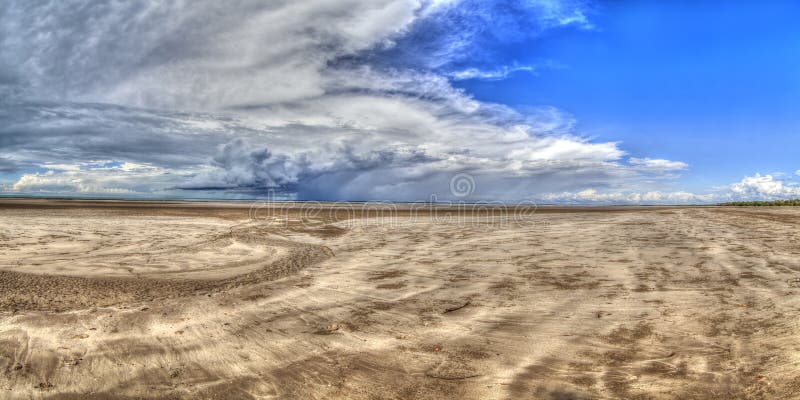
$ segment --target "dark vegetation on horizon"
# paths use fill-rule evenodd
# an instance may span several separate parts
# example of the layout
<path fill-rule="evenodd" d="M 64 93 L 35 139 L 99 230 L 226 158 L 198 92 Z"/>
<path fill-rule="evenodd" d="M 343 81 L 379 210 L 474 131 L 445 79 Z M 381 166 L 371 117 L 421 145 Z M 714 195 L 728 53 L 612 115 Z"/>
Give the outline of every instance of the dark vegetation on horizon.
<path fill-rule="evenodd" d="M 735 202 L 721 203 L 720 206 L 800 206 L 800 199 L 794 199 L 790 200 L 763 201 L 751 201 Z"/>

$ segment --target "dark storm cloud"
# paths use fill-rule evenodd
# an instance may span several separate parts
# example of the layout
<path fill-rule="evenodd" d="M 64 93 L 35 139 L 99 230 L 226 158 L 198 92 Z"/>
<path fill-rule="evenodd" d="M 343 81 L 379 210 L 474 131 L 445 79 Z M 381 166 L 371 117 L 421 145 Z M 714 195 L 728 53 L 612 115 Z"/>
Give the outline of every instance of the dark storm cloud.
<path fill-rule="evenodd" d="M 0 172 L 12 172 L 17 171 L 18 167 L 16 163 L 10 160 L 4 159 L 5 158 L 0 157 Z"/>
<path fill-rule="evenodd" d="M 6 152 L 16 154 L 27 160 L 39 162 L 80 162 L 90 160 L 114 159 L 156 164 L 165 167 L 179 167 L 201 163 L 203 159 L 211 155 L 220 141 L 219 135 L 213 132 L 199 130 L 189 124 L 193 116 L 177 113 L 159 113 L 101 104 L 10 103 L 5 102 L 0 110 L 0 147 Z"/>

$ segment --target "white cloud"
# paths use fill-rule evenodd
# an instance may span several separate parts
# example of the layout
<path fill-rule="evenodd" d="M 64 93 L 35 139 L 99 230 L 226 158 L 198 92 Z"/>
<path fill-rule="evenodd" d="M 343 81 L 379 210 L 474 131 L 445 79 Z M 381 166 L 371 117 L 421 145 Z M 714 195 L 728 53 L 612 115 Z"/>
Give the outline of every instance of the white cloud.
<path fill-rule="evenodd" d="M 152 193 L 171 189 L 176 183 L 174 172 L 151 166 L 125 163 L 115 166 L 104 166 L 90 167 L 84 164 L 74 165 L 52 165 L 53 169 L 42 173 L 24 174 L 10 187 L 9 191 L 24 193 L 67 193 L 90 194 L 139 194 Z"/>
<path fill-rule="evenodd" d="M 659 191 L 637 192 L 602 192 L 595 189 L 588 189 L 578 192 L 572 192 L 552 193 L 539 197 L 540 201 L 557 203 L 590 204 L 594 203 L 601 204 L 704 204 L 714 202 L 716 197 L 711 194 L 701 195 L 683 191 L 665 192 Z"/>
<path fill-rule="evenodd" d="M 731 185 L 730 189 L 734 197 L 745 200 L 752 199 L 782 199 L 794 197 L 800 197 L 800 186 L 784 181 L 775 178 L 771 175 L 761 175 L 757 173 L 754 176 L 746 177 L 740 181 Z"/>
<path fill-rule="evenodd" d="M 392 37 L 402 32 L 413 20 L 421 4 L 414 0 L 344 0 L 333 2 L 324 0 L 263 2 L 246 0 L 233 5 L 215 1 L 171 2 L 152 1 L 108 4 L 78 1 L 12 2 L 3 7 L 5 16 L 0 27 L 3 49 L 0 64 L 19 65 L 18 74 L 24 76 L 29 94 L 39 98 L 100 102 L 155 108 L 213 110 L 238 105 L 286 102 L 322 95 L 326 64 L 338 57 L 350 55 L 375 46 L 389 45 Z"/>
<path fill-rule="evenodd" d="M 678 171 L 688 169 L 688 164 L 682 162 L 663 159 L 659 159 L 641 158 L 631 157 L 628 162 L 633 166 L 642 170 L 662 172 L 671 171 Z"/>
<path fill-rule="evenodd" d="M 575 3 L 555 0 L 535 0 L 530 3 L 540 7 L 542 12 L 543 19 L 556 26 L 576 25 L 584 29 L 593 29 L 594 25 L 590 22 L 585 13 L 580 7 L 574 7 Z"/>
<path fill-rule="evenodd" d="M 476 68 L 470 68 L 462 70 L 450 72 L 448 76 L 455 80 L 479 79 L 486 80 L 501 80 L 506 78 L 510 75 L 517 72 L 524 72 L 533 73 L 536 71 L 536 67 L 532 66 L 502 66 L 504 67 L 488 70 L 484 70 Z"/>
<path fill-rule="evenodd" d="M 660 191 L 600 190 L 592 188 L 579 191 L 570 191 L 551 193 L 536 197 L 536 200 L 546 202 L 583 204 L 587 203 L 608 204 L 705 204 L 739 201 L 764 200 L 774 200 L 800 198 L 800 185 L 793 182 L 778 179 L 772 175 L 762 175 L 757 173 L 752 176 L 748 176 L 739 181 L 707 193 L 700 194 L 683 191 L 664 192 Z"/>

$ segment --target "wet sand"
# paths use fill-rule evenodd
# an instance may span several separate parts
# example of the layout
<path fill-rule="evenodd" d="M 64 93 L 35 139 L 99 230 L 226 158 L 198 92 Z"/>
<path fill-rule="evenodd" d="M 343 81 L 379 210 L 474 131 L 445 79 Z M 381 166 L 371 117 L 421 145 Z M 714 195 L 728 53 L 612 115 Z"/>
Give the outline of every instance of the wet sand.
<path fill-rule="evenodd" d="M 478 399 L 800 399 L 800 256 L 800 210 L 792 208 L 656 207 L 532 208 L 502 212 L 404 206 L 388 211 L 377 206 L 362 213 L 363 205 L 285 204 L 275 208 L 229 203 L 133 202 L 2 199 L 0 203 L 0 399 L 76 399 L 449 398 Z"/>

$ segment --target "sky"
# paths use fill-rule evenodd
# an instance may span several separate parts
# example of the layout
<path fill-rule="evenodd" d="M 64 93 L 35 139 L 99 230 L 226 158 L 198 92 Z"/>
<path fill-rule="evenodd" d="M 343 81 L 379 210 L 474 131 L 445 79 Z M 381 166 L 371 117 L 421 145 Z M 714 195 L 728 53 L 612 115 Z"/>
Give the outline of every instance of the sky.
<path fill-rule="evenodd" d="M 104 2 L 67 0 L 31 2 L 10 0 L 0 3 L 0 195 L 80 197 L 425 201 L 531 201 L 541 204 L 693 204 L 800 197 L 800 121 L 796 111 L 800 96 L 800 6 L 797 2 L 600 1 L 376 0 Z"/>

